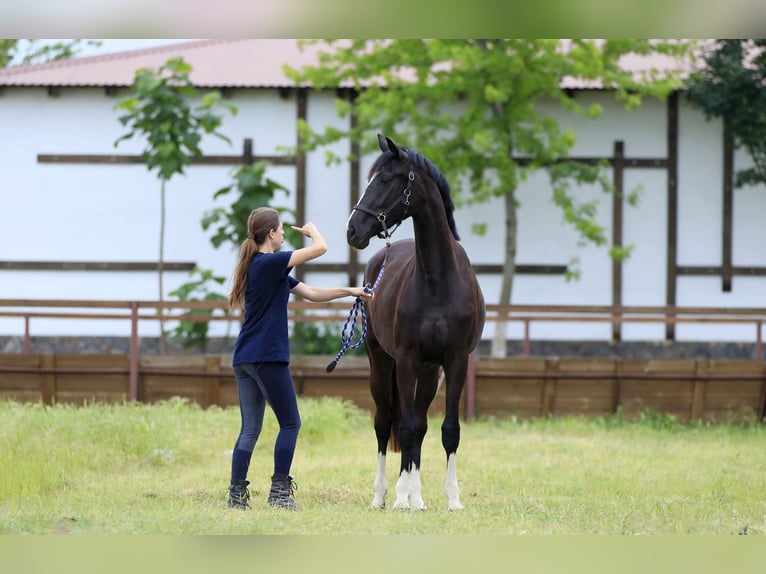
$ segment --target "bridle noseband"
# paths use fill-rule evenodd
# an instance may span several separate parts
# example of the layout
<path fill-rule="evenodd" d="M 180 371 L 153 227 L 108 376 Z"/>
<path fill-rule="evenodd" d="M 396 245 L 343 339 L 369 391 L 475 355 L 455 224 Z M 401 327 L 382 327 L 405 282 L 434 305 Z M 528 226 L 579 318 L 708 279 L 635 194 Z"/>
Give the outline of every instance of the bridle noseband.
<path fill-rule="evenodd" d="M 409 169 L 407 185 L 400 196 L 390 205 L 386 208 L 378 212 L 358 204 L 354 206 L 352 210 L 358 210 L 374 217 L 380 222 L 383 228 L 382 232 L 377 234 L 376 236 L 388 242 L 392 234 L 406 217 L 409 205 L 409 199 L 412 191 L 411 186 L 415 176 L 411 168 Z M 387 217 L 400 203 L 404 203 L 404 212 L 402 218 L 398 223 L 394 224 L 393 228 L 389 230 L 386 221 Z"/>

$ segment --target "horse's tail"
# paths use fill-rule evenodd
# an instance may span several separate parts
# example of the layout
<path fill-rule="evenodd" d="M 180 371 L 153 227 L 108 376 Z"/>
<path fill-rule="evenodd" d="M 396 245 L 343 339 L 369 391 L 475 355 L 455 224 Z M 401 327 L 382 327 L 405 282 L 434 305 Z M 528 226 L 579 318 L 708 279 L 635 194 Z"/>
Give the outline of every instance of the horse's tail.
<path fill-rule="evenodd" d="M 399 429 L 401 418 L 401 411 L 398 393 L 398 386 L 396 376 L 396 369 L 392 369 L 391 382 L 391 430 L 388 447 L 391 452 L 400 452 L 399 437 Z"/>

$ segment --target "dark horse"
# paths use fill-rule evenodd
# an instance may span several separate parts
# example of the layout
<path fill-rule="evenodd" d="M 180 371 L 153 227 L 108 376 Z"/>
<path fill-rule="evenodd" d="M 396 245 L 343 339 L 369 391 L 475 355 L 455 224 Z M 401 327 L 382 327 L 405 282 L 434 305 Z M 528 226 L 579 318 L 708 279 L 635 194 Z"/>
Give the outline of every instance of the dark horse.
<path fill-rule="evenodd" d="M 485 319 L 484 299 L 468 257 L 460 244 L 453 216 L 454 209 L 447 180 L 432 162 L 414 150 L 398 146 L 390 139 L 377 135 L 381 153 L 370 169 L 367 188 L 350 215 L 347 226 L 347 242 L 357 249 L 366 249 L 372 236 L 385 238 L 388 245 L 370 258 L 365 273 L 365 281 L 371 283 L 379 281 L 372 300 L 365 304 L 368 328 L 365 344 L 370 366 L 370 386 L 376 409 L 374 423 L 378 446 L 377 470 L 373 488 L 373 508 L 384 508 L 386 495 L 385 460 L 389 439 L 393 451 L 401 450 L 401 465 L 394 508 L 424 509 L 420 476 L 421 448 L 427 429 L 427 412 L 436 394 L 442 368 L 446 387 L 445 417 L 442 426 L 442 444 L 447 455 L 445 490 L 449 510 L 461 509 L 456 466 L 456 454 L 460 437 L 459 408 L 467 372 L 469 356 L 479 342 Z M 408 216 L 412 218 L 415 238 L 388 243 L 391 231 Z"/>

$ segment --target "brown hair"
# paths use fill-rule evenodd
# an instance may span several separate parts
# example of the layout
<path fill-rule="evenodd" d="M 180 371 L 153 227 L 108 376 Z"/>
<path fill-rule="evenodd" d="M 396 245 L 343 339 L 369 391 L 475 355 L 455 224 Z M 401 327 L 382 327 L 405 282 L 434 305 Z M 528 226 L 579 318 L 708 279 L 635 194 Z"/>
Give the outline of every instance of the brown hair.
<path fill-rule="evenodd" d="M 249 264 L 258 249 L 266 240 L 270 231 L 279 229 L 280 215 L 275 209 L 268 207 L 260 207 L 251 212 L 247 220 L 248 237 L 242 242 L 239 259 L 234 271 L 231 282 L 231 290 L 229 296 L 229 310 L 244 310 L 244 298 L 247 285 L 247 272 Z"/>

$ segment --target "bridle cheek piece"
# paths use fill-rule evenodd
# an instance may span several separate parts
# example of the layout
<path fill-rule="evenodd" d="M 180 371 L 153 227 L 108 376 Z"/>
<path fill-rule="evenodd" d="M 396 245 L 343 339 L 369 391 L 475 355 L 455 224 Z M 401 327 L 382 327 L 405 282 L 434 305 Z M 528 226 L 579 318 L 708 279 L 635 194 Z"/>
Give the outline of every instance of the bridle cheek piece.
<path fill-rule="evenodd" d="M 374 217 L 382 224 L 382 232 L 377 234 L 376 236 L 389 242 L 391 236 L 405 218 L 410 204 L 409 199 L 412 191 L 411 186 L 415 178 L 414 172 L 410 169 L 407 185 L 400 196 L 390 205 L 384 210 L 377 212 L 368 208 L 358 204 L 353 207 L 353 210 L 358 210 Z M 396 223 L 390 231 L 386 223 L 387 215 L 391 213 L 401 202 L 404 206 L 404 212 L 400 222 Z"/>

